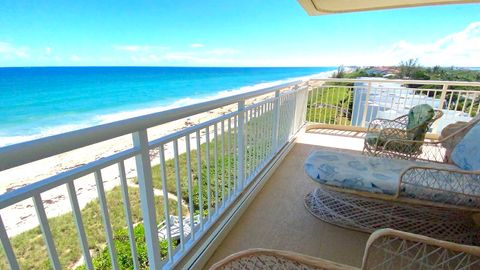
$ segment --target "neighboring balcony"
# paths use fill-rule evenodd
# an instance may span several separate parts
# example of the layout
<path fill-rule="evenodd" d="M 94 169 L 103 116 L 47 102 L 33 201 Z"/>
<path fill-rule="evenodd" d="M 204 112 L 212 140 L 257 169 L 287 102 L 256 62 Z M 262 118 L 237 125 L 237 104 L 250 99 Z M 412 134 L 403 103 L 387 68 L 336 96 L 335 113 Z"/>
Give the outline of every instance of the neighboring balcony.
<path fill-rule="evenodd" d="M 102 142 L 114 140 L 122 136 L 131 136 L 131 147 L 25 185 L 0 195 L 0 235 L 3 251 L 0 255 L 0 268 L 25 269 L 50 267 L 54 269 L 83 268 L 120 269 L 126 264 L 135 269 L 197 268 L 206 267 L 232 253 L 249 248 L 270 248 L 290 250 L 359 267 L 368 234 L 336 227 L 316 219 L 304 207 L 304 196 L 318 185 L 303 172 L 303 162 L 311 151 L 332 148 L 342 151 L 362 151 L 364 131 L 374 118 L 393 118 L 406 114 L 411 107 L 425 103 L 443 111 L 443 117 L 432 126 L 427 139 L 437 138 L 444 127 L 457 121 L 468 121 L 479 113 L 480 83 L 382 80 L 361 79 L 355 80 L 327 79 L 293 83 L 94 127 L 11 146 L 0 148 L 0 176 L 4 177 L 28 172 L 30 166 L 69 152 L 71 157 L 86 147 L 101 147 Z M 194 118 L 223 108 L 221 115 L 204 118 Z M 188 122 L 185 128 L 169 130 L 174 122 Z M 167 135 L 155 136 L 154 127 L 168 130 Z M 31 215 L 19 215 L 19 209 L 30 208 Z M 22 223 L 22 217 L 30 221 Z"/>

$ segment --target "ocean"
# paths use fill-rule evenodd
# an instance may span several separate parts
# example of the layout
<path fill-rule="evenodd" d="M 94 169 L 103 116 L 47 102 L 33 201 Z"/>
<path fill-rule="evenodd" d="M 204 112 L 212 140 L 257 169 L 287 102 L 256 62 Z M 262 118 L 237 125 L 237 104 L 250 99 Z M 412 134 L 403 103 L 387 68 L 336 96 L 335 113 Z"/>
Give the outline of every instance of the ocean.
<path fill-rule="evenodd" d="M 128 118 L 221 97 L 259 89 L 291 81 L 313 77 L 326 77 L 337 67 L 281 68 L 214 68 L 192 67 L 29 67 L 27 68 L 0 68 L 0 107 L 2 114 L 0 125 L 0 147 L 60 133 Z"/>

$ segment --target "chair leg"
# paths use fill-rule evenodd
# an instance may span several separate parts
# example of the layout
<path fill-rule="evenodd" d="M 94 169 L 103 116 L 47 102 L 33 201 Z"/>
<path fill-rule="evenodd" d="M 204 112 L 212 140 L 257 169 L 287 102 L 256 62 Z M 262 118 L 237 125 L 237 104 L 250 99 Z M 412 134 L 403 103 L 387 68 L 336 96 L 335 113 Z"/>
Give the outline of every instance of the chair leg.
<path fill-rule="evenodd" d="M 419 234 L 448 241 L 466 244 L 473 244 L 475 245 L 480 243 L 480 230 L 476 226 L 472 218 L 472 213 L 467 211 L 461 211 L 430 206 L 414 205 L 398 202 L 394 202 L 371 198 L 364 197 L 360 195 L 334 191 L 327 188 L 318 188 L 306 195 L 304 203 L 307 210 L 314 216 L 323 221 L 345 228 L 371 233 L 377 229 L 388 228 Z"/>

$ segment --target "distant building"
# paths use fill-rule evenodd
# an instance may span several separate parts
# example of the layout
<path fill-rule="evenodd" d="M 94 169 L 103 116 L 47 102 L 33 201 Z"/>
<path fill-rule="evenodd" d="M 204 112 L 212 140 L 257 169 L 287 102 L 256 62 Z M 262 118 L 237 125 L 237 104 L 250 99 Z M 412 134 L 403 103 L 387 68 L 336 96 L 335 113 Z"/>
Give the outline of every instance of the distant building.
<path fill-rule="evenodd" d="M 377 68 L 373 68 L 371 69 L 367 69 L 366 72 L 369 76 L 382 76 L 386 73 L 382 70 L 376 69 Z"/>

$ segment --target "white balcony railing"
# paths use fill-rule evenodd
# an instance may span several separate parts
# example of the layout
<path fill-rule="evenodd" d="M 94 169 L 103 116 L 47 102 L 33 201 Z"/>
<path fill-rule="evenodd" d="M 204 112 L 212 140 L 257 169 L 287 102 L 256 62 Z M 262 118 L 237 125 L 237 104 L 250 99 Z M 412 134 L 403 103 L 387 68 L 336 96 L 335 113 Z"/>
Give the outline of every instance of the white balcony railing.
<path fill-rule="evenodd" d="M 104 185 L 104 172 L 107 167 L 117 166 L 126 226 L 128 232 L 134 268 L 139 269 L 134 233 L 135 223 L 132 218 L 132 211 L 126 175 L 125 161 L 134 158 L 140 198 L 140 204 L 150 269 L 165 269 L 173 267 L 196 245 L 203 236 L 246 189 L 253 180 L 292 138 L 305 122 L 307 87 L 296 82 L 144 116 L 143 116 L 0 148 L 0 172 L 23 165 L 28 170 L 29 163 L 125 135 L 131 135 L 133 147 L 0 195 L 0 209 L 5 209 L 24 200 L 32 199 L 49 259 L 47 263 L 55 270 L 70 267 L 63 262 L 53 236 L 42 195 L 59 187 L 66 187 L 75 224 L 76 232 L 69 241 L 77 241 L 83 257 L 83 263 L 87 269 L 94 269 L 81 207 L 77 195 L 79 178 L 89 175 L 94 176 L 104 233 L 112 268 L 119 269 L 112 219 Z M 236 110 L 156 139 L 150 139 L 147 129 L 232 104 L 236 104 Z M 3 222 L 11 217 L 2 215 L 0 219 L 0 238 L 4 250 L 3 255 L 11 269 L 20 269 L 23 261 L 18 256 Z M 176 224 L 171 224 L 172 219 L 166 218 L 163 222 L 168 253 L 161 255 L 158 226 L 161 221 L 158 216 L 159 210 L 165 218 L 176 212 Z M 158 194 L 163 198 L 163 209 L 157 209 L 160 205 L 154 201 Z M 158 178 L 151 173 L 156 160 L 159 165 Z M 167 157 L 166 148 L 173 149 L 173 156 Z M 170 228 L 175 225 L 178 236 L 173 236 Z M 198 225 L 183 223 L 196 220 Z M 176 198 L 176 206 L 170 199 L 172 195 Z M 252 99 L 262 97 L 258 102 Z"/>
<path fill-rule="evenodd" d="M 105 185 L 105 172 L 114 166 L 122 199 L 120 204 L 125 217 L 123 228 L 127 229 L 134 269 L 140 269 L 134 235 L 137 222 L 143 224 L 149 269 L 168 269 L 183 263 L 189 253 L 207 247 L 205 238 L 221 223 L 225 225 L 229 220 L 226 213 L 240 204 L 241 197 L 246 196 L 259 177 L 265 174 L 304 124 L 306 119 L 310 127 L 323 127 L 350 130 L 364 130 L 375 117 L 393 118 L 407 113 L 410 107 L 424 102 L 444 111 L 444 115 L 431 132 L 438 133 L 446 124 L 459 120 L 468 120 L 479 112 L 480 93 L 467 87 L 479 87 L 480 83 L 459 82 L 351 80 L 325 79 L 310 82 L 310 86 L 301 82 L 292 83 L 112 123 L 0 148 L 0 173 L 20 166 L 27 172 L 30 165 L 40 160 L 126 135 L 131 136 L 132 147 L 32 183 L 0 195 L 0 236 L 3 249 L 0 255 L 12 269 L 19 269 L 24 262 L 17 247 L 18 242 L 4 224 L 12 217 L 1 212 L 25 200 L 32 200 L 48 258 L 42 258 L 54 269 L 72 267 L 59 252 L 45 205 L 45 196 L 63 187 L 68 198 L 75 226 L 75 235 L 69 240 L 77 243 L 80 261 L 88 269 L 93 269 L 91 249 L 82 211 L 85 204 L 79 203 L 79 182 L 86 176 L 93 177 L 103 229 L 103 236 L 110 259 L 111 268 L 119 269 L 117 247 L 114 243 L 115 232 L 111 210 Z M 153 139 L 148 129 L 226 106 L 233 106 L 232 111 Z M 141 219 L 135 222 L 130 194 L 131 186 L 127 179 L 127 163 L 131 161 L 140 196 Z M 429 86 L 425 88 L 405 87 L 413 84 Z M 166 252 L 161 251 L 160 242 L 166 246 Z"/>
<path fill-rule="evenodd" d="M 392 119 L 408 113 L 410 108 L 419 104 L 428 104 L 437 109 L 441 109 L 445 115 L 435 123 L 431 131 L 436 136 L 445 126 L 456 121 L 468 121 L 479 113 L 480 107 L 480 90 L 468 90 L 474 87 L 480 88 L 480 83 L 474 82 L 430 81 L 358 79 L 325 79 L 312 81 L 314 86 L 309 93 L 307 109 L 307 121 L 310 127 L 338 128 L 348 130 L 363 130 L 367 128 L 370 121 L 376 118 L 383 118 Z"/>

